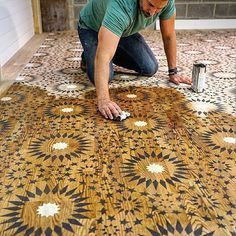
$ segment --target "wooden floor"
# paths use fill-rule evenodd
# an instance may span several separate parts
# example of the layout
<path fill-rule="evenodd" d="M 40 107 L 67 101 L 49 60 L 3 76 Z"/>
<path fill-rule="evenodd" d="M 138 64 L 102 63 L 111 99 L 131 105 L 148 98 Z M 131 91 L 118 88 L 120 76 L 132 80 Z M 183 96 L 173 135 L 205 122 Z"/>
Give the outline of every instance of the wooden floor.
<path fill-rule="evenodd" d="M 202 94 L 193 93 L 188 86 L 176 86 L 168 82 L 166 74 L 166 63 L 163 50 L 159 43 L 162 38 L 158 32 L 143 34 L 159 61 L 159 72 L 151 78 L 141 77 L 134 75 L 116 75 L 110 86 L 112 98 L 126 111 L 131 112 L 131 117 L 125 121 L 119 122 L 103 119 L 97 112 L 95 90 L 79 67 L 80 57 L 82 51 L 76 32 L 62 32 L 49 35 L 18 76 L 18 80 L 0 95 L 0 235 L 6 236 L 15 235 L 80 235 L 92 236 L 115 235 L 151 236 L 168 235 L 213 235 L 217 236 L 236 235 L 236 161 L 235 70 L 234 66 L 235 58 L 236 33 L 229 31 L 193 32 L 178 32 L 179 69 L 183 74 L 190 75 L 193 62 L 203 62 L 207 64 L 207 90 Z"/>
<path fill-rule="evenodd" d="M 28 42 L 2 67 L 2 76 L 0 80 L 0 93 L 8 89 L 15 81 L 17 76 L 29 61 L 33 56 L 33 55 L 38 49 L 47 36 L 47 34 L 39 34 L 41 35 L 36 35 L 32 37 L 32 39 Z"/>

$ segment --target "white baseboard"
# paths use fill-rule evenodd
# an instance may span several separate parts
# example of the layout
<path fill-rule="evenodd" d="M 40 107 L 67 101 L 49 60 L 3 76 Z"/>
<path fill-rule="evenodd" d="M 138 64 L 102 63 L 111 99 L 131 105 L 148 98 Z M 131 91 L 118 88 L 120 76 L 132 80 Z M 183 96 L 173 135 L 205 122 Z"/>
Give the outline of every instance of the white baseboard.
<path fill-rule="evenodd" d="M 200 29 L 198 30 L 205 29 L 236 29 L 236 19 L 213 19 L 197 20 L 199 19 L 193 20 L 178 20 L 178 18 L 175 22 L 175 29 L 180 30 L 189 30 Z M 158 20 L 156 23 L 156 30 L 158 30 L 160 29 L 159 22 Z"/>

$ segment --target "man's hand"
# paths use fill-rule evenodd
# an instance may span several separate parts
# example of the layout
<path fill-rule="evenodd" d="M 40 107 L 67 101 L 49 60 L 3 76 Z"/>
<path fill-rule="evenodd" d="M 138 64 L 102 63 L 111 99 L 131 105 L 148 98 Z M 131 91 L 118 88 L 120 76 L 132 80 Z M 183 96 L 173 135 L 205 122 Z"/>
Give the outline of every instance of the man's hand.
<path fill-rule="evenodd" d="M 169 80 L 177 85 L 180 85 L 178 84 L 183 83 L 191 85 L 192 82 L 191 79 L 190 79 L 186 77 L 180 76 L 182 75 L 175 74 L 174 75 L 170 75 L 169 78 L 170 78 Z"/>
<path fill-rule="evenodd" d="M 98 108 L 101 114 L 107 119 L 110 118 L 108 119 L 113 119 L 113 118 L 118 116 L 120 115 L 122 111 L 120 107 L 114 102 L 109 99 L 100 99 L 102 100 L 98 100 Z"/>

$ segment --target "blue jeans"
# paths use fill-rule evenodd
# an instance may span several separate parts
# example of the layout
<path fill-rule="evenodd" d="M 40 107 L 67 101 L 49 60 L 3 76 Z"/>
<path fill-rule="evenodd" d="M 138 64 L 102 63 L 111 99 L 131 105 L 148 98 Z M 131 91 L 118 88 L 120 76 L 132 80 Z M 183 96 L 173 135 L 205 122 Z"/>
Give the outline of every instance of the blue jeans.
<path fill-rule="evenodd" d="M 118 66 L 119 66 L 136 71 L 139 75 L 146 76 L 153 76 L 157 72 L 158 68 L 158 64 L 156 59 L 153 53 L 147 44 L 144 39 L 138 32 L 130 36 L 120 38 L 118 46 L 114 56 L 110 63 L 110 67 L 109 82 L 113 79 L 114 76 L 113 63 Z M 82 60 L 85 65 L 86 63 L 86 69 L 89 80 L 94 84 L 94 64 L 95 58 L 98 42 L 98 32 L 94 31 L 90 29 L 85 29 L 78 27 L 78 31 L 80 40 L 84 51 L 82 54 Z"/>

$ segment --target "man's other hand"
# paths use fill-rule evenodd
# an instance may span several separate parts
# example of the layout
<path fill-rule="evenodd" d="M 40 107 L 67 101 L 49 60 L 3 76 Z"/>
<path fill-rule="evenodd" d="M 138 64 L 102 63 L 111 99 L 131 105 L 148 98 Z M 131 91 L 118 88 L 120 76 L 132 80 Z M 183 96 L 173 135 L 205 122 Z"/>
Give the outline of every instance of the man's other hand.
<path fill-rule="evenodd" d="M 177 85 L 179 85 L 181 83 L 187 84 L 191 85 L 192 82 L 191 79 L 190 79 L 186 77 L 181 76 L 181 75 L 176 74 L 174 75 L 170 75 L 169 78 L 170 78 L 169 80 Z"/>
<path fill-rule="evenodd" d="M 103 100 L 98 100 L 98 109 L 103 116 L 107 119 L 110 118 L 108 119 L 113 119 L 113 118 L 118 116 L 120 115 L 122 111 L 120 107 L 114 102 L 109 99 L 101 99 Z"/>

